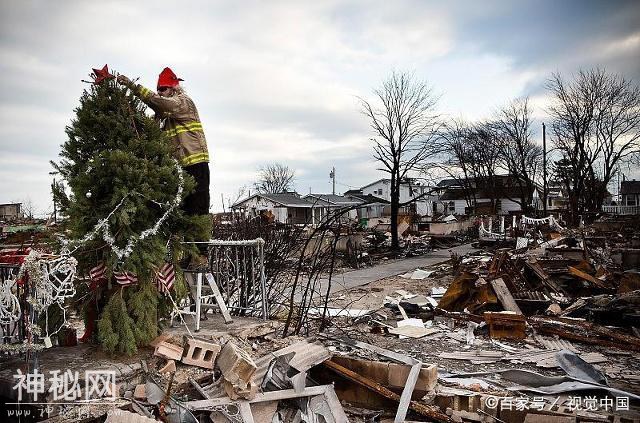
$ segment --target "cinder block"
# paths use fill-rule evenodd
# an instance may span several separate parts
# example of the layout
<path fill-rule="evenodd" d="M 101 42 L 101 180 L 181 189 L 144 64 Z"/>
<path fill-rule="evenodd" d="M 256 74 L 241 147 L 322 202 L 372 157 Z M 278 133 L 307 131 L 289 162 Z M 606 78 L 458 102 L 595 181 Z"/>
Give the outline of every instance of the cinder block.
<path fill-rule="evenodd" d="M 213 369 L 216 358 L 221 349 L 219 345 L 214 343 L 198 339 L 190 338 L 186 347 L 184 356 L 182 358 L 182 362 L 189 365 L 193 365 L 209 369 Z"/>
<path fill-rule="evenodd" d="M 180 360 L 183 354 L 183 347 L 169 343 L 165 341 L 160 341 L 157 345 L 154 352 L 154 355 L 171 360 Z"/>
<path fill-rule="evenodd" d="M 249 354 L 231 342 L 227 342 L 220 353 L 217 362 L 218 367 L 226 380 L 244 390 L 251 381 L 251 379 L 257 369 L 256 365 Z"/>

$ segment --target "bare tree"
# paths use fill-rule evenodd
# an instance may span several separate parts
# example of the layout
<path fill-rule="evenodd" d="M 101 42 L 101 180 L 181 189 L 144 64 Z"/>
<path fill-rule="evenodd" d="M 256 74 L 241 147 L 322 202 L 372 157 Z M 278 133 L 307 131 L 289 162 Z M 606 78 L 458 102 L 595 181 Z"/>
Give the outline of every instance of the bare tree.
<path fill-rule="evenodd" d="M 392 249 L 399 249 L 397 229 L 397 220 L 400 201 L 400 185 L 419 164 L 435 153 L 434 147 L 438 126 L 438 117 L 434 111 L 437 99 L 432 90 L 426 83 L 415 79 L 412 74 L 393 72 L 382 84 L 380 88 L 374 90 L 375 101 L 361 100 L 363 114 L 369 119 L 374 133 L 374 158 L 381 163 L 381 170 L 389 174 L 391 181 L 391 221 Z"/>
<path fill-rule="evenodd" d="M 606 187 L 615 177 L 620 164 L 629 162 L 640 157 L 640 88 L 620 75 L 606 75 L 603 79 L 603 92 L 596 103 L 595 124 L 595 136 L 601 155 L 598 161 L 599 173 L 604 189 L 596 191 L 595 205 L 599 210 L 603 203 L 606 192 Z"/>
<path fill-rule="evenodd" d="M 560 74 L 553 74 L 547 85 L 554 96 L 554 102 L 549 110 L 552 120 L 552 128 L 555 145 L 562 155 L 562 162 L 561 173 L 557 173 L 558 178 L 563 181 L 569 197 L 570 217 L 573 224 L 577 224 L 579 215 L 585 210 L 586 180 L 594 180 L 593 166 L 598 154 L 596 147 L 590 140 L 592 136 L 598 86 L 598 74 L 593 71 L 581 71 L 574 82 L 566 82 Z"/>
<path fill-rule="evenodd" d="M 292 191 L 294 187 L 295 172 L 287 166 L 280 163 L 274 163 L 261 167 L 259 170 L 259 179 L 254 184 L 254 188 L 261 193 L 278 193 Z"/>
<path fill-rule="evenodd" d="M 472 129 L 470 124 L 461 119 L 455 119 L 445 124 L 440 134 L 440 142 L 439 155 L 434 160 L 422 164 L 422 171 L 427 174 L 434 171 L 442 172 L 455 181 L 456 185 L 460 187 L 468 207 L 475 207 L 476 201 L 476 191 L 474 187 L 475 167 L 475 157 L 473 153 L 473 147 L 470 141 Z"/>
<path fill-rule="evenodd" d="M 498 187 L 498 178 L 496 177 L 498 170 L 501 148 L 496 133 L 489 122 L 482 122 L 474 126 L 469 134 L 470 152 L 472 157 L 471 166 L 474 176 L 474 185 L 476 189 L 482 189 L 490 201 L 490 213 L 496 213 L 497 209 Z"/>
<path fill-rule="evenodd" d="M 572 81 L 566 81 L 560 74 L 553 74 L 548 83 L 548 87 L 554 96 L 554 102 L 549 110 L 553 120 L 552 125 L 555 143 L 562 155 L 562 164 L 557 175 L 564 183 L 568 193 L 572 223 L 577 223 L 579 215 L 586 211 L 595 212 L 599 211 L 607 191 L 607 186 L 615 175 L 620 164 L 638 156 L 640 149 L 640 96 L 638 87 L 621 76 L 610 74 L 600 68 L 586 71 L 580 71 Z"/>
<path fill-rule="evenodd" d="M 496 131 L 500 147 L 499 151 L 501 166 L 511 175 L 510 179 L 517 193 L 517 198 L 512 198 L 509 187 L 505 187 L 504 193 L 506 197 L 518 203 L 525 214 L 530 211 L 534 193 L 536 189 L 536 181 L 540 177 L 543 149 L 531 139 L 531 110 L 528 104 L 528 98 L 523 98 L 512 102 L 501 109 L 492 124 Z"/>

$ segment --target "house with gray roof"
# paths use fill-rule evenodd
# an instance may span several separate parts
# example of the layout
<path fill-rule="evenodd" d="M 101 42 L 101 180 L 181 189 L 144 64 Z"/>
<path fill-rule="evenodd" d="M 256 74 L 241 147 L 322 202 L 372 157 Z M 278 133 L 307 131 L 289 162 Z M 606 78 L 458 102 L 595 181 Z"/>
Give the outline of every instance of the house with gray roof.
<path fill-rule="evenodd" d="M 284 192 L 282 193 L 257 193 L 237 202 L 230 207 L 235 212 L 243 213 L 248 216 L 264 216 L 277 222 L 295 224 L 311 224 L 315 223 L 313 210 L 315 203 L 301 197 L 297 192 Z"/>

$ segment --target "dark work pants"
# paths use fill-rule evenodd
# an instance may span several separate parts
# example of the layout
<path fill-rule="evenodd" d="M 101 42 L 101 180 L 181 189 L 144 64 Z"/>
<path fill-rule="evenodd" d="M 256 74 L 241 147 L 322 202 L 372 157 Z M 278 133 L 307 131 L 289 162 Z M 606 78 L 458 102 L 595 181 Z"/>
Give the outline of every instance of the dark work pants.
<path fill-rule="evenodd" d="M 195 179 L 196 185 L 195 190 L 184 199 L 183 205 L 183 209 L 187 215 L 191 216 L 200 215 L 209 215 L 210 195 L 209 189 L 210 177 L 209 163 L 205 162 L 184 167 L 184 170 Z M 199 244 L 198 247 L 202 255 L 207 255 L 207 248 L 206 244 Z M 208 238 L 200 241 L 208 241 Z"/>
<path fill-rule="evenodd" d="M 196 215 L 205 215 L 209 213 L 210 201 L 210 195 L 209 188 L 210 178 L 209 163 L 205 162 L 187 166 L 183 169 L 195 179 L 196 185 L 195 191 L 190 194 L 184 199 L 183 208 L 186 214 L 191 216 Z"/>

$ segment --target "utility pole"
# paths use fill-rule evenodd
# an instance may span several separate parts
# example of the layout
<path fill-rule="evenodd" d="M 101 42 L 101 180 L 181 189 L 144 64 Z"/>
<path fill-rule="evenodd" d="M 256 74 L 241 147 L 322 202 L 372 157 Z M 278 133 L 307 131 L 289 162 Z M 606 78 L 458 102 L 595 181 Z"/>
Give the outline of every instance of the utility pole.
<path fill-rule="evenodd" d="M 54 194 L 53 199 L 53 216 L 54 224 L 57 224 L 57 203 Z M 56 180 L 54 176 L 53 181 L 53 188 L 55 191 L 56 184 Z"/>
<path fill-rule="evenodd" d="M 546 137 L 546 128 L 544 123 L 542 123 L 543 139 L 543 198 L 544 204 L 543 208 L 544 216 L 545 218 L 547 215 L 548 192 L 547 179 L 547 160 Z"/>
<path fill-rule="evenodd" d="M 55 176 L 53 178 L 53 182 L 51 186 L 51 191 L 53 202 L 53 220 L 54 224 L 57 224 L 57 203 L 55 195 L 56 185 L 56 180 L 55 175 L 58 173 L 54 172 L 49 172 L 49 175 Z"/>
<path fill-rule="evenodd" d="M 332 180 L 332 186 L 333 186 L 332 190 L 332 194 L 335 195 L 335 167 L 333 167 L 332 170 L 329 175 Z"/>

